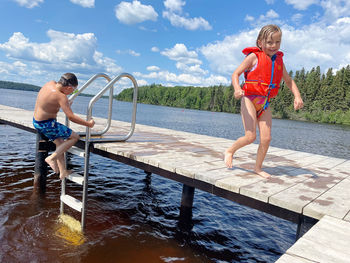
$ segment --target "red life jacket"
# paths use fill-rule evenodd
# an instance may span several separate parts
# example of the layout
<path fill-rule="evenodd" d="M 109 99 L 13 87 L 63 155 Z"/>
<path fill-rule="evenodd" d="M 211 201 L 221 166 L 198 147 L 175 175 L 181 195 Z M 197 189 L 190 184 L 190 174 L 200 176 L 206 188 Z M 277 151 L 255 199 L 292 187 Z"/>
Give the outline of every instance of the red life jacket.
<path fill-rule="evenodd" d="M 245 81 L 243 88 L 245 95 L 258 95 L 267 96 L 268 98 L 272 98 L 276 96 L 280 87 L 280 83 L 283 75 L 283 52 L 278 51 L 275 55 L 271 58 L 265 54 L 262 50 L 256 47 L 247 47 L 242 52 L 246 55 L 252 53 L 256 54 L 258 59 L 257 66 L 253 71 L 246 72 L 244 73 Z M 274 73 L 271 75 L 272 71 Z"/>

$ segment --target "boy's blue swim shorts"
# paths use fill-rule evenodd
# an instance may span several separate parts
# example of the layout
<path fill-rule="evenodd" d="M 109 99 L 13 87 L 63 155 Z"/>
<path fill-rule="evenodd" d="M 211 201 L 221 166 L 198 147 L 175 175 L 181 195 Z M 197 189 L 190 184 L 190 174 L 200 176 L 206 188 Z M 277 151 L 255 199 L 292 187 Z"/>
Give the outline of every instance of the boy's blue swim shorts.
<path fill-rule="evenodd" d="M 37 131 L 45 135 L 49 140 L 53 141 L 58 138 L 68 139 L 71 135 L 72 134 L 72 130 L 68 127 L 62 124 L 57 122 L 56 119 L 50 119 L 42 121 L 36 121 L 33 117 L 33 125 Z"/>

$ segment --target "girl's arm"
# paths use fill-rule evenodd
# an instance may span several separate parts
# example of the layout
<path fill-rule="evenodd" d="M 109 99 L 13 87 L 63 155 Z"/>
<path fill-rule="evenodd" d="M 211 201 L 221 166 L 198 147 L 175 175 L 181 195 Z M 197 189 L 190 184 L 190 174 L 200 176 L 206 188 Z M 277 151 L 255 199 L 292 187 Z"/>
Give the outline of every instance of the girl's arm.
<path fill-rule="evenodd" d="M 231 77 L 232 83 L 233 86 L 235 91 L 234 94 L 235 98 L 237 99 L 241 98 L 244 94 L 244 93 L 239 83 L 239 76 L 246 70 L 248 70 L 252 68 L 257 62 L 257 56 L 253 53 L 252 53 L 248 55 L 243 61 L 236 69 L 233 73 Z"/>
<path fill-rule="evenodd" d="M 283 79 L 288 88 L 290 89 L 294 96 L 294 109 L 297 110 L 303 107 L 303 101 L 300 94 L 299 90 L 296 84 L 292 78 L 289 75 L 284 65 L 283 66 Z"/>

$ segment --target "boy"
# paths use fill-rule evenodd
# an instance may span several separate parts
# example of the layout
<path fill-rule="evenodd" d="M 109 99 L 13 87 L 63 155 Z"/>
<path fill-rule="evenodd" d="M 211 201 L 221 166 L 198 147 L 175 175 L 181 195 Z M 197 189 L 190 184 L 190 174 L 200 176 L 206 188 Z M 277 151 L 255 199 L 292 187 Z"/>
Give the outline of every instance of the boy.
<path fill-rule="evenodd" d="M 63 179 L 72 172 L 66 169 L 64 157 L 64 153 L 75 144 L 79 139 L 79 135 L 66 126 L 56 121 L 57 114 L 61 107 L 68 118 L 72 122 L 92 128 L 95 123 L 93 119 L 86 121 L 73 113 L 67 95 L 71 94 L 78 86 L 78 81 L 76 77 L 73 73 L 65 73 L 58 82 L 50 81 L 41 88 L 38 94 L 34 111 L 33 121 L 33 125 L 40 133 L 44 134 L 47 138 L 55 143 L 56 147 L 56 151 L 46 158 L 45 160 L 55 173 L 60 173 L 60 179 Z"/>

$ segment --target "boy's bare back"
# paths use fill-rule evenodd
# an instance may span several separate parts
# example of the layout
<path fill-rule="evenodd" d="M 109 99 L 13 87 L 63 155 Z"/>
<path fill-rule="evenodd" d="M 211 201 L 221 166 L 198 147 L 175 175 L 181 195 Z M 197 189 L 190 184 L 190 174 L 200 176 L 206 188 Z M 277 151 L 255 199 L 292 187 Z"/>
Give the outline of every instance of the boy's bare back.
<path fill-rule="evenodd" d="M 36 103 L 34 111 L 34 118 L 38 121 L 47 120 L 51 118 L 56 118 L 61 105 L 59 104 L 65 101 L 68 103 L 68 100 L 65 94 L 62 93 L 57 87 L 57 82 L 53 81 L 50 81 L 44 85 L 40 90 L 38 94 Z"/>

